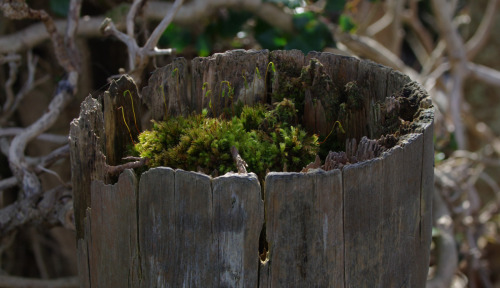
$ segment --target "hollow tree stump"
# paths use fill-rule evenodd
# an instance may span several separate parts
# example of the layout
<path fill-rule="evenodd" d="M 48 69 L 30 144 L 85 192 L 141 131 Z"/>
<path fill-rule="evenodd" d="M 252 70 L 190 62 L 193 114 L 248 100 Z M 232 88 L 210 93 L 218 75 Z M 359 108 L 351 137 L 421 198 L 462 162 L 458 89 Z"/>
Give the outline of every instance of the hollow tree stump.
<path fill-rule="evenodd" d="M 368 61 L 326 53 L 311 53 L 304 55 L 299 51 L 234 51 L 192 60 L 178 59 L 154 72 L 140 98 L 131 79 L 124 77 L 113 84 L 100 101 L 89 97 L 82 103 L 80 117 L 72 122 L 70 135 L 72 172 L 81 287 L 424 287 L 428 270 L 431 233 L 431 200 L 433 185 L 433 113 L 431 101 L 421 86 L 397 71 Z M 325 136 L 340 123 L 345 131 L 332 137 L 335 143 L 327 157 L 300 172 L 271 172 L 262 180 L 254 174 L 228 174 L 214 178 L 201 173 L 157 167 L 138 175 L 127 169 L 116 179 L 106 173 L 108 165 L 115 165 L 125 153 L 127 139 L 136 137 L 135 132 L 124 129 L 135 127 L 132 104 L 137 112 L 141 101 L 149 108 L 152 119 L 162 120 L 173 115 L 185 115 L 208 108 L 211 115 L 216 116 L 237 101 L 250 105 L 292 96 L 302 102 L 301 121 L 310 132 Z M 232 98 L 220 97 L 233 88 Z M 123 108 L 124 114 L 117 114 L 117 105 Z"/>

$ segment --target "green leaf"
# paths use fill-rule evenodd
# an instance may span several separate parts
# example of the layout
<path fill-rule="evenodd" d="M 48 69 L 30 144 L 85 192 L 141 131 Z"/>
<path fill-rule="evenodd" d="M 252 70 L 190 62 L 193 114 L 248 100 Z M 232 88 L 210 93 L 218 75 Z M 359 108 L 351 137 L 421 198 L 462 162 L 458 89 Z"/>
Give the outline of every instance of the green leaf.
<path fill-rule="evenodd" d="M 344 14 L 340 15 L 339 24 L 343 32 L 352 32 L 355 30 L 356 26 L 351 17 Z"/>
<path fill-rule="evenodd" d="M 51 11 L 55 13 L 56 15 L 60 16 L 65 17 L 68 15 L 69 7 L 70 0 L 50 0 L 49 4 L 50 6 Z"/>
<path fill-rule="evenodd" d="M 187 47 L 193 43 L 192 39 L 193 39 L 192 35 L 190 31 L 174 24 L 170 24 L 160 37 L 159 42 L 159 46 L 162 47 L 175 48 L 179 54 Z"/>
<path fill-rule="evenodd" d="M 300 31 L 303 30 L 305 30 L 311 21 L 315 21 L 315 14 L 312 12 L 304 12 L 306 13 L 302 13 L 293 15 L 293 17 L 292 22 L 295 28 Z"/>
<path fill-rule="evenodd" d="M 204 34 L 199 37 L 198 38 L 196 44 L 196 48 L 199 56 L 204 57 L 208 56 L 209 55 L 211 50 L 211 46 L 209 38 Z"/>
<path fill-rule="evenodd" d="M 347 1 L 345 0 L 327 0 L 327 3 L 324 9 L 325 11 L 330 13 L 341 12 L 344 10 L 345 5 Z"/>
<path fill-rule="evenodd" d="M 326 26 L 321 22 L 316 19 L 317 15 L 311 12 L 302 13 L 294 15 L 293 21 L 294 27 L 299 33 L 294 34 L 285 46 L 284 49 L 297 49 L 307 53 L 311 51 L 320 51 L 327 46 L 334 44 L 331 34 Z"/>

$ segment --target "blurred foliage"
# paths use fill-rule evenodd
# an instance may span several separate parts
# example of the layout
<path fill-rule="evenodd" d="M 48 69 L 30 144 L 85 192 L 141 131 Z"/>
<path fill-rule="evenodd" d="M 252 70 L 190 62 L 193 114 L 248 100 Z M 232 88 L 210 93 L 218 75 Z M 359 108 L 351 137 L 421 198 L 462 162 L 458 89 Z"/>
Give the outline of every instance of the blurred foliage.
<path fill-rule="evenodd" d="M 289 0 L 268 0 L 267 2 L 275 3 L 293 9 L 293 33 L 288 33 L 272 26 L 248 12 L 228 10 L 222 10 L 204 25 L 193 27 L 171 25 L 163 34 L 160 40 L 160 47 L 172 47 L 177 49 L 177 53 L 184 53 L 188 48 L 196 50 L 196 56 L 206 56 L 212 53 L 237 48 L 260 48 L 272 50 L 283 49 L 297 49 L 307 53 L 311 51 L 321 51 L 327 47 L 335 47 L 335 42 L 331 33 L 323 22 L 318 18 L 324 16 L 338 23 L 343 30 L 351 32 L 355 31 L 356 25 L 353 19 L 343 12 L 347 4 L 345 0 L 328 1 L 322 13 L 304 10 L 305 1 Z M 260 46 L 250 46 L 256 44 Z"/>

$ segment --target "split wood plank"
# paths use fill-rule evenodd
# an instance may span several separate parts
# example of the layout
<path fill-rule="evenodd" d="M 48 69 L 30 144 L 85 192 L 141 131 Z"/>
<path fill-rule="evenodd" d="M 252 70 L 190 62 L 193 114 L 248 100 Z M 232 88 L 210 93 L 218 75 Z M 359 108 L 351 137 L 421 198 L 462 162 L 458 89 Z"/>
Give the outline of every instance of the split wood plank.
<path fill-rule="evenodd" d="M 90 251 L 89 255 L 90 279 L 91 287 L 138 287 L 140 274 L 139 270 L 140 264 L 139 260 L 137 224 L 137 179 L 132 170 L 125 170 L 120 176 L 117 183 L 113 185 L 107 185 L 100 181 L 92 181 L 92 200 L 90 212 Z"/>
<path fill-rule="evenodd" d="M 342 196 L 342 178 L 340 170 L 324 171 L 318 170 L 310 173 L 280 173 L 270 172 L 266 178 L 265 202 L 266 208 L 266 230 L 269 249 L 269 262 L 266 267 L 261 267 L 262 280 L 261 287 L 344 287 L 344 244 Z"/>

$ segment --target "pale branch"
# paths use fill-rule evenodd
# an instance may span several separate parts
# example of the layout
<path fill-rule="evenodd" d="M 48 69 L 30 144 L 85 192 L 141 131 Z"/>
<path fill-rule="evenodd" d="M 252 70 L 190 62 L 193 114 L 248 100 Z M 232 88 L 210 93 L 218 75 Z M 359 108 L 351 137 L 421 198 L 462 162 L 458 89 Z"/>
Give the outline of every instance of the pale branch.
<path fill-rule="evenodd" d="M 61 135 L 53 134 L 43 133 L 39 135 L 35 138 L 38 140 L 55 143 L 58 144 L 63 144 L 68 142 L 68 136 L 66 135 Z M 0 137 L 16 136 L 24 132 L 24 128 L 11 127 L 9 128 L 0 128 Z"/>
<path fill-rule="evenodd" d="M 80 15 L 81 7 L 83 0 L 71 0 L 70 3 L 67 20 L 66 32 L 64 35 L 64 46 L 66 49 L 68 54 L 68 58 L 79 72 L 81 64 L 80 61 L 80 56 L 78 50 L 76 46 L 75 37 L 77 33 L 78 24 L 80 19 Z"/>
<path fill-rule="evenodd" d="M 458 267 L 458 253 L 456 247 L 456 243 L 454 239 L 453 226 L 453 222 L 448 209 L 441 196 L 441 190 L 439 187 L 435 187 L 433 195 L 433 225 L 439 232 L 436 240 L 437 260 L 435 273 L 432 278 L 427 281 L 426 288 L 432 288 L 449 287 L 454 275 Z M 436 179 L 439 185 L 445 185 L 439 182 L 440 178 L 438 172 Z"/>
<path fill-rule="evenodd" d="M 43 167 L 49 167 L 53 164 L 59 159 L 69 157 L 70 150 L 69 148 L 69 144 L 60 147 L 52 151 L 48 154 L 39 158 L 38 165 L 42 166 Z"/>
<path fill-rule="evenodd" d="M 135 23 L 135 19 L 138 12 L 144 5 L 146 1 L 147 0 L 134 0 L 132 5 L 131 6 L 126 18 L 126 31 L 128 36 L 132 38 L 134 37 Z"/>
<path fill-rule="evenodd" d="M 13 176 L 8 178 L 0 180 L 0 192 L 3 192 L 3 190 L 11 188 L 17 185 L 18 183 L 17 178 Z"/>
<path fill-rule="evenodd" d="M 107 165 L 107 163 L 105 167 L 106 169 L 106 173 L 110 175 L 118 175 L 122 172 L 127 169 L 130 169 L 139 168 L 147 164 L 149 160 L 147 158 L 133 157 L 125 157 L 122 159 L 127 160 L 136 160 L 138 161 L 131 162 L 127 162 L 127 163 L 115 166 Z"/>
<path fill-rule="evenodd" d="M 59 63 L 67 72 L 66 79 L 60 81 L 54 97 L 50 103 L 46 112 L 32 124 L 26 128 L 19 134 L 14 137 L 9 148 L 8 159 L 9 157 L 9 165 L 14 175 L 18 180 L 24 194 L 25 199 L 42 193 L 41 183 L 34 171 L 32 171 L 26 162 L 24 151 L 28 143 L 48 129 L 55 123 L 61 112 L 66 106 L 75 94 L 77 89 L 78 75 L 78 62 L 77 51 L 70 48 L 77 49 L 74 43 L 74 34 L 77 29 L 81 4 L 81 0 L 72 0 L 70 3 L 70 12 L 68 15 L 68 26 L 66 33 L 65 39 L 59 34 L 56 26 L 52 18 L 43 10 L 32 10 L 25 2 L 13 1 L 8 4 L 3 3 L 0 7 L 4 12 L 5 16 L 15 19 L 22 19 L 27 18 L 34 19 L 38 19 L 42 21 L 52 42 L 56 57 Z"/>
<path fill-rule="evenodd" d="M 442 57 L 446 49 L 446 43 L 445 41 L 441 39 L 437 44 L 430 54 L 430 57 L 428 57 L 427 61 L 423 63 L 421 63 L 422 67 L 421 72 L 420 71 L 421 78 L 425 79 L 430 72 L 437 66 L 441 65 L 443 61 Z"/>
<path fill-rule="evenodd" d="M 450 63 L 446 62 L 440 65 L 429 74 L 421 77 L 422 81 L 421 81 L 427 91 L 431 91 L 435 86 L 437 82 L 438 79 L 444 74 L 449 71 L 450 67 Z"/>
<path fill-rule="evenodd" d="M 468 62 L 467 65 L 468 71 L 470 71 L 470 75 L 476 79 L 480 80 L 488 84 L 499 87 L 500 85 L 500 71 L 481 65 L 470 62 Z"/>
<path fill-rule="evenodd" d="M 394 14 L 392 10 L 388 9 L 381 18 L 380 18 L 372 24 L 366 28 L 366 34 L 371 37 L 379 33 L 389 26 L 392 22 L 394 18 Z M 394 0 L 390 0 L 391 3 L 386 3 L 387 6 L 389 6 L 395 2 Z"/>
<path fill-rule="evenodd" d="M 466 42 L 465 47 L 468 60 L 472 60 L 483 47 L 486 43 L 490 34 L 495 23 L 498 8 L 500 0 L 489 0 L 488 4 L 480 24 L 474 35 Z"/>
<path fill-rule="evenodd" d="M 36 68 L 38 61 L 38 57 L 32 54 L 31 49 L 27 53 L 27 64 L 28 74 L 27 78 L 22 87 L 16 94 L 12 101 L 6 101 L 3 107 L 3 112 L 0 116 L 0 125 L 5 125 L 9 119 L 16 110 L 24 97 L 37 86 L 49 79 L 49 75 L 46 75 L 40 78 L 35 81 L 35 76 Z"/>
<path fill-rule="evenodd" d="M 9 51 L 7 55 L 0 55 L 0 65 L 2 65 L 9 62 L 14 61 L 21 61 L 21 59 L 22 59 L 20 55 L 16 54 L 12 51 Z"/>
<path fill-rule="evenodd" d="M 64 145 L 54 150 L 48 154 L 44 156 L 36 158 L 28 158 L 26 162 L 27 162 L 30 167 L 30 169 L 34 171 L 37 175 L 41 174 L 45 172 L 50 173 L 54 172 L 45 168 L 45 167 L 49 167 L 53 164 L 58 160 L 62 158 L 65 158 L 69 156 L 69 145 Z M 14 176 L 8 178 L 0 180 L 0 191 L 16 186 L 18 183 L 17 178 Z M 55 176 L 60 179 L 59 175 Z M 62 180 L 59 181 L 63 182 Z"/>
<path fill-rule="evenodd" d="M 463 96 L 463 87 L 464 81 L 467 76 L 468 71 L 466 66 L 467 62 L 465 46 L 461 37 L 458 31 L 454 25 L 452 17 L 454 12 L 453 3 L 448 2 L 445 0 L 432 0 L 431 2 L 433 11 L 435 12 L 437 23 L 437 27 L 444 40 L 446 43 L 446 49 L 451 67 L 452 86 L 450 96 L 450 111 L 454 126 L 458 148 L 463 149 L 467 146 L 464 126 L 462 122 L 461 116 Z"/>
<path fill-rule="evenodd" d="M 111 20 L 110 18 L 106 18 L 103 22 L 101 26 L 101 30 L 103 31 L 105 35 L 111 35 L 117 38 L 127 46 L 129 62 L 129 70 L 134 70 L 136 66 L 136 58 L 139 51 L 139 46 L 134 38 L 120 31 Z"/>
<path fill-rule="evenodd" d="M 403 38 L 404 34 L 402 27 L 402 15 L 404 7 L 405 1 L 390 0 L 385 2 L 387 8 L 383 16 L 378 20 L 367 28 L 367 36 L 371 37 L 379 33 L 387 28 L 391 30 L 391 34 L 393 37 L 391 42 L 386 45 L 387 49 L 393 53 L 398 54 L 401 47 L 401 42 Z"/>
<path fill-rule="evenodd" d="M 55 288 L 76 288 L 80 287 L 79 281 L 79 277 L 72 277 L 53 279 L 40 279 L 28 278 L 16 276 L 0 275 L 0 287 L 21 288 L 29 287 L 34 288 L 44 288 L 48 287 Z"/>
<path fill-rule="evenodd" d="M 13 86 L 17 79 L 18 68 L 19 64 L 18 61 L 10 61 L 9 63 L 8 61 L 9 69 L 9 76 L 6 82 L 5 83 L 5 88 L 6 100 L 3 106 L 3 111 L 8 111 L 10 107 L 14 101 L 14 95 Z M 9 55 L 14 55 L 13 53 L 9 53 Z"/>
<path fill-rule="evenodd" d="M 247 164 L 242 158 L 239 153 L 237 148 L 234 146 L 232 146 L 230 150 L 232 156 L 236 166 L 239 174 L 246 174 L 247 172 L 246 167 L 248 166 Z"/>
<path fill-rule="evenodd" d="M 174 23 L 183 24 L 192 24 L 209 15 L 208 12 L 213 12 L 215 9 L 236 7 L 236 8 L 252 12 L 269 24 L 289 33 L 293 32 L 292 15 L 283 12 L 283 10 L 271 3 L 262 3 L 262 0 L 254 1 L 254 0 L 242 2 L 239 0 L 214 0 L 212 1 L 194 1 L 182 6 L 173 19 Z M 40 44 L 49 38 L 47 31 L 42 23 L 36 23 L 14 33 L 0 37 L 0 54 L 5 54 L 11 52 L 17 52 L 30 49 Z M 103 16 L 85 16 L 80 19 L 76 32 L 78 36 L 90 38 L 101 36 L 100 26 L 106 18 Z M 144 8 L 144 18 L 148 20 L 157 21 L 161 21 L 167 13 L 172 7 L 172 2 L 154 1 L 148 1 Z M 59 31 L 65 31 L 67 25 L 65 20 L 58 20 L 53 22 Z M 114 24 L 118 30 L 125 29 L 125 23 L 120 22 Z"/>
<path fill-rule="evenodd" d="M 145 44 L 141 49 L 142 50 L 150 51 L 154 49 L 156 46 L 162 34 L 165 30 L 170 24 L 178 12 L 184 1 L 185 0 L 175 0 L 175 1 L 172 7 L 153 31 L 153 32 L 148 39 Z"/>
<path fill-rule="evenodd" d="M 453 67 L 457 64 L 464 64 L 466 60 L 466 53 L 464 44 L 462 39 L 458 31 L 454 25 L 453 20 L 453 5 L 445 0 L 431 0 L 433 11 L 435 12 L 437 23 L 437 28 L 440 32 L 440 34 L 446 42 L 448 56 Z"/>
<path fill-rule="evenodd" d="M 14 33 L 0 37 L 0 53 L 17 52 L 31 49 L 36 46 L 49 39 L 49 35 L 42 23 L 37 23 L 31 25 L 24 29 Z M 83 37 L 97 37 L 101 36 L 99 28 L 105 17 L 101 16 L 84 16 L 81 20 L 77 29 L 77 35 Z M 54 22 L 54 23 L 58 30 L 63 31 L 66 29 L 67 21 L 63 20 L 59 20 Z M 116 24 L 120 27 L 120 25 Z"/>
<path fill-rule="evenodd" d="M 422 43 L 418 37 L 413 30 L 410 30 L 406 32 L 405 38 L 419 63 L 421 64 L 426 63 L 429 58 L 429 55 Z"/>
<path fill-rule="evenodd" d="M 18 178 L 24 191 L 26 197 L 36 194 L 41 193 L 41 185 L 35 174 L 29 170 L 25 161 L 24 151 L 28 143 L 37 137 L 54 124 L 61 112 L 66 106 L 76 92 L 78 77 L 78 72 L 74 71 L 68 74 L 68 78 L 60 81 L 56 94 L 50 103 L 47 112 L 44 114 L 32 124 L 26 128 L 12 140 L 9 150 L 9 163 L 14 175 Z"/>
<path fill-rule="evenodd" d="M 342 32 L 338 29 L 334 27 L 334 36 L 337 41 L 341 43 L 357 55 L 361 55 L 381 64 L 385 65 L 405 73 L 413 79 L 418 79 L 418 73 L 413 69 L 404 64 L 404 62 L 397 56 L 390 51 L 384 46 L 375 40 L 365 36 L 360 36 Z"/>
<path fill-rule="evenodd" d="M 71 191 L 66 188 L 64 184 L 55 188 L 46 191 L 40 195 L 35 195 L 21 199 L 7 206 L 0 209 L 0 239 L 6 236 L 10 233 L 26 225 L 31 224 L 42 227 L 52 227 L 57 226 L 72 227 L 73 223 L 65 223 L 61 221 L 72 221 L 70 216 L 73 212 L 72 205 L 68 205 L 71 201 Z"/>
<path fill-rule="evenodd" d="M 154 30 L 146 42 L 143 47 L 139 47 L 134 35 L 133 31 L 135 15 L 141 1 L 134 1 L 127 16 L 127 35 L 117 29 L 112 21 L 108 17 L 102 24 L 101 28 L 106 34 L 110 34 L 115 36 L 127 46 L 129 61 L 129 75 L 131 75 L 137 85 L 140 85 L 142 74 L 149 61 L 150 57 L 156 54 L 157 49 L 156 46 L 163 32 L 172 21 L 183 2 L 183 0 L 176 0 L 173 6 L 164 17 Z M 173 50 L 161 51 L 161 54 L 166 54 L 171 52 Z"/>
<path fill-rule="evenodd" d="M 402 13 L 402 18 L 405 23 L 409 25 L 409 26 L 415 33 L 428 54 L 432 53 L 434 45 L 432 37 L 429 32 L 424 26 L 420 20 L 418 16 L 418 4 L 419 0 L 409 0 L 409 8 Z"/>

